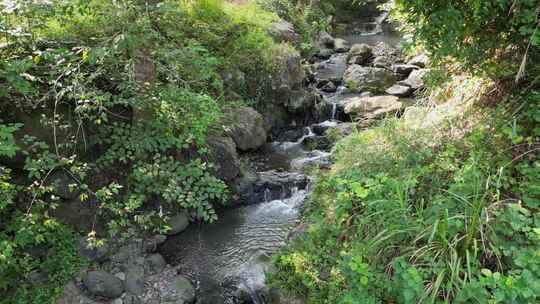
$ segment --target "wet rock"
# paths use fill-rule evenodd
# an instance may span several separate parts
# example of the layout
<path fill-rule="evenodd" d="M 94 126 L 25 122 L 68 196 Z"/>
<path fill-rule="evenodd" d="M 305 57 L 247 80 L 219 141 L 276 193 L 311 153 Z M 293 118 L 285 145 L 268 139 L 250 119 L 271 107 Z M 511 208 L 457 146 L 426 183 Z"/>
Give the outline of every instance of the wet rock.
<path fill-rule="evenodd" d="M 175 235 L 180 233 L 186 229 L 188 227 L 189 223 L 189 219 L 187 213 L 183 212 L 182 212 L 173 216 L 168 220 L 168 224 L 171 228 L 167 233 L 167 235 Z"/>
<path fill-rule="evenodd" d="M 345 71 L 344 80 L 346 84 L 351 90 L 360 91 L 365 91 L 367 90 L 377 92 L 382 92 L 395 83 L 396 79 L 393 73 L 385 69 L 370 67 L 363 67 L 359 65 L 352 65 Z"/>
<path fill-rule="evenodd" d="M 70 281 L 64 288 L 63 292 L 60 298 L 58 299 L 57 304 L 71 304 L 78 303 L 82 302 L 82 296 L 83 298 L 82 292 L 79 287 L 78 288 L 74 281 Z"/>
<path fill-rule="evenodd" d="M 421 68 L 425 68 L 428 64 L 429 66 L 430 61 L 429 57 L 424 53 L 422 53 L 409 60 L 407 64 L 417 66 Z"/>
<path fill-rule="evenodd" d="M 383 56 L 377 56 L 373 61 L 373 66 L 377 68 L 383 68 L 389 70 L 391 69 L 392 64 L 392 60 L 387 57 Z"/>
<path fill-rule="evenodd" d="M 152 254 L 146 258 L 145 264 L 148 270 L 148 273 L 151 275 L 159 273 L 166 267 L 166 262 L 162 255 L 160 254 Z"/>
<path fill-rule="evenodd" d="M 322 60 L 326 60 L 330 58 L 335 52 L 333 49 L 323 48 L 324 49 L 320 49 L 315 55 L 315 58 Z"/>
<path fill-rule="evenodd" d="M 430 71 L 427 69 L 418 69 L 420 70 L 415 70 L 411 72 L 411 73 L 407 79 L 399 82 L 398 84 L 410 87 L 411 89 L 416 90 L 420 89 L 424 87 L 424 79 L 425 75 Z"/>
<path fill-rule="evenodd" d="M 305 149 L 310 150 L 323 150 L 325 151 L 331 149 L 332 144 L 333 144 L 331 140 L 328 138 L 324 136 L 320 136 L 314 135 L 316 136 L 311 136 L 307 137 L 303 140 L 302 145 Z"/>
<path fill-rule="evenodd" d="M 321 31 L 317 40 L 317 44 L 322 47 L 330 49 L 334 49 L 335 45 L 335 41 L 333 37 L 331 35 L 324 31 Z"/>
<path fill-rule="evenodd" d="M 323 91 L 328 93 L 332 93 L 337 91 L 337 89 L 336 85 L 332 82 L 328 82 L 320 88 Z"/>
<path fill-rule="evenodd" d="M 363 97 L 354 97 L 347 101 L 345 107 L 345 112 L 349 114 L 353 114 L 359 117 L 370 119 L 374 119 L 382 117 L 389 114 L 394 114 L 403 109 L 403 102 L 400 101 L 398 97 L 389 95 L 387 96 Z"/>
<path fill-rule="evenodd" d="M 330 169 L 332 163 L 331 160 L 331 154 L 327 152 L 320 151 L 314 150 L 316 151 L 311 151 L 304 156 L 296 159 L 292 160 L 291 164 L 291 168 L 301 171 L 315 167 L 323 169 Z"/>
<path fill-rule="evenodd" d="M 283 199 L 291 196 L 294 188 L 299 189 L 304 189 L 308 183 L 308 178 L 304 175 L 300 173 L 284 172 L 280 172 L 273 170 L 265 172 L 259 172 L 256 178 L 248 192 L 244 193 L 245 199 L 246 197 L 249 203 L 255 203 L 279 199 Z"/>
<path fill-rule="evenodd" d="M 207 139 L 207 143 L 209 150 L 209 160 L 214 166 L 212 169 L 216 177 L 225 181 L 230 181 L 237 177 L 240 173 L 240 165 L 236 149 L 236 145 L 232 138 L 227 136 L 217 137 L 219 136 L 212 136 Z"/>
<path fill-rule="evenodd" d="M 299 140 L 303 135 L 304 137 L 305 132 L 304 128 L 296 128 L 294 129 L 286 130 L 286 131 L 282 133 L 277 137 L 277 141 L 282 142 L 295 142 Z"/>
<path fill-rule="evenodd" d="M 419 67 L 415 65 L 403 64 L 397 64 L 393 66 L 393 71 L 398 74 L 405 75 L 403 76 L 408 76 L 412 71 L 420 69 L 419 68 Z"/>
<path fill-rule="evenodd" d="M 385 92 L 390 95 L 393 95 L 399 97 L 410 97 L 414 90 L 411 87 L 397 84 L 394 85 L 386 90 Z"/>
<path fill-rule="evenodd" d="M 296 42 L 300 37 L 298 33 L 294 30 L 294 25 L 284 20 L 280 20 L 275 22 L 269 27 L 268 32 L 270 36 L 274 38 L 278 42 Z"/>
<path fill-rule="evenodd" d="M 144 286 L 145 280 L 145 272 L 143 266 L 131 264 L 126 267 L 124 286 L 125 284 L 125 290 L 130 293 L 139 296 L 144 293 L 145 285 Z"/>
<path fill-rule="evenodd" d="M 79 255 L 85 258 L 91 262 L 100 262 L 106 259 L 109 249 L 107 244 L 97 247 L 93 247 L 89 246 L 88 242 L 86 237 L 80 237 L 78 244 L 78 249 Z"/>
<path fill-rule="evenodd" d="M 320 99 L 320 95 L 313 91 L 303 90 L 296 91 L 292 91 L 288 99 L 284 104 L 287 110 L 291 113 L 304 113 L 308 110 L 314 107 L 314 106 Z"/>
<path fill-rule="evenodd" d="M 347 136 L 353 133 L 356 127 L 357 126 L 353 123 L 349 123 L 345 122 L 346 123 L 340 123 L 335 126 L 329 128 L 325 131 L 324 135 L 328 137 L 337 137 L 336 140 L 343 137 Z"/>
<path fill-rule="evenodd" d="M 237 149 L 244 151 L 256 149 L 265 143 L 267 135 L 265 125 L 264 119 L 260 113 L 249 107 L 238 107 L 225 110 L 224 116 L 221 123 L 225 126 L 225 132 L 235 141 Z"/>
<path fill-rule="evenodd" d="M 338 125 L 338 121 L 334 121 L 328 120 L 321 123 L 315 124 L 311 126 L 312 129 L 315 134 L 319 135 L 323 135 L 326 130 L 332 127 L 336 127 Z"/>
<path fill-rule="evenodd" d="M 332 55 L 330 59 L 326 61 L 318 63 L 314 65 L 315 71 L 316 80 L 319 82 L 324 81 L 330 81 L 336 83 L 340 83 L 347 68 L 347 59 L 345 54 L 336 54 Z"/>
<path fill-rule="evenodd" d="M 339 53 L 344 53 L 348 52 L 351 48 L 349 42 L 345 40 L 340 38 L 336 38 L 335 40 L 334 38 L 334 50 Z"/>
<path fill-rule="evenodd" d="M 165 242 L 167 237 L 164 235 L 155 235 L 145 240 L 144 243 L 145 252 L 150 253 L 152 253 L 156 251 L 159 245 L 160 245 Z"/>
<path fill-rule="evenodd" d="M 81 191 L 78 182 L 68 173 L 63 170 L 57 170 L 50 175 L 47 181 L 46 185 L 52 186 L 54 194 L 64 199 L 70 200 L 77 198 Z"/>
<path fill-rule="evenodd" d="M 372 59 L 373 53 L 372 49 L 369 45 L 365 44 L 354 44 L 350 50 L 349 54 L 348 61 L 351 64 L 356 64 L 363 65 L 368 64 L 371 59 Z"/>
<path fill-rule="evenodd" d="M 83 283 L 90 293 L 94 295 L 112 299 L 120 297 L 124 291 L 124 287 L 122 281 L 116 277 L 106 272 L 102 271 L 89 271 L 83 279 Z"/>
<path fill-rule="evenodd" d="M 193 286 L 189 280 L 183 276 L 179 275 L 174 280 L 174 290 L 173 294 L 168 295 L 164 298 L 163 298 L 161 303 L 166 304 L 189 304 L 194 302 L 196 294 L 195 295 L 195 290 Z"/>

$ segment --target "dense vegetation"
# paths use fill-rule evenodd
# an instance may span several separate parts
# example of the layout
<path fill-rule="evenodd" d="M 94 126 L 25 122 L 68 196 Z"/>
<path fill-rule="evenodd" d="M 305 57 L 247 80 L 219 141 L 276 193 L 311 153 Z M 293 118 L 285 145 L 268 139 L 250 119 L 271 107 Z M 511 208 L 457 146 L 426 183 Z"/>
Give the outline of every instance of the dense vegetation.
<path fill-rule="evenodd" d="M 212 176 L 206 156 L 205 140 L 209 132 L 221 132 L 218 123 L 223 108 L 246 103 L 255 104 L 261 101 L 273 67 L 274 50 L 281 48 L 266 34 L 267 26 L 278 17 L 253 5 L 233 7 L 218 0 L 190 1 L 9 1 L 0 6 L 2 13 L 0 21 L 0 154 L 2 158 L 0 204 L 0 289 L 2 303 L 53 303 L 65 283 L 82 263 L 76 255 L 77 238 L 73 227 L 57 221 L 53 214 L 63 207 L 60 196 L 73 196 L 82 209 L 92 209 L 86 223 L 79 223 L 91 244 L 100 245 L 107 236 L 128 237 L 141 231 L 165 231 L 167 215 L 184 209 L 204 221 L 216 220 L 215 206 L 227 201 L 228 190 L 223 182 Z M 240 69 L 250 81 L 236 80 L 232 74 Z M 37 274 L 46 275 L 46 282 L 33 280 Z M 68 178 L 70 187 L 60 185 Z"/>
<path fill-rule="evenodd" d="M 480 1 L 397 1 L 395 14 L 415 36 L 415 49 L 427 49 L 438 62 L 432 68 L 430 89 L 425 96 L 436 96 L 439 102 L 450 101 L 456 92 L 480 92 L 471 113 L 436 128 L 413 128 L 404 120 L 391 119 L 368 131 L 357 132 L 337 144 L 334 156 L 336 163 L 330 173 L 321 173 L 304 215 L 310 226 L 307 233 L 274 259 L 277 271 L 273 279 L 280 286 L 312 303 L 538 303 L 540 295 L 539 233 L 540 171 L 539 147 L 540 133 L 539 39 L 538 26 L 538 2 L 525 0 Z M 472 73 L 480 78 L 465 86 L 452 84 L 452 75 Z"/>

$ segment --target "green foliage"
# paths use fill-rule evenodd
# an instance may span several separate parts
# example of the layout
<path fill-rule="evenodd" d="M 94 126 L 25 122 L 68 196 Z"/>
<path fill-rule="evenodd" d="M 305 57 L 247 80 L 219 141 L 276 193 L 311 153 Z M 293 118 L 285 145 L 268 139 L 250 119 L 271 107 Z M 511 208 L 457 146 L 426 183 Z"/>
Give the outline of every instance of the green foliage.
<path fill-rule="evenodd" d="M 538 79 L 538 67 L 534 64 L 539 56 L 540 34 L 538 30 L 538 2 L 531 0 L 476 0 L 462 2 L 444 1 L 397 1 L 396 5 L 402 20 L 409 25 L 417 40 L 436 57 L 443 58 L 450 55 L 472 71 L 482 71 L 498 77 L 516 77 L 519 71 L 527 67 L 528 79 Z"/>
<path fill-rule="evenodd" d="M 540 274 L 537 257 L 540 241 L 537 233 L 540 165 L 534 145 L 540 138 L 535 117 L 539 102 L 531 102 L 525 110 L 514 118 L 519 123 L 508 123 L 507 116 L 496 112 L 463 139 L 446 139 L 433 146 L 432 134 L 409 130 L 400 122 L 387 121 L 374 129 L 351 135 L 337 145 L 335 153 L 336 165 L 330 174 L 320 176 L 305 213 L 310 228 L 307 234 L 282 251 L 275 260 L 277 271 L 272 280 L 290 292 L 307 297 L 310 303 L 533 303 L 539 301 Z M 513 144 L 518 135 L 524 143 L 522 152 L 514 157 L 506 147 L 521 150 Z M 513 125 L 514 133 L 504 130 Z M 536 96 L 524 96 L 532 101 Z"/>

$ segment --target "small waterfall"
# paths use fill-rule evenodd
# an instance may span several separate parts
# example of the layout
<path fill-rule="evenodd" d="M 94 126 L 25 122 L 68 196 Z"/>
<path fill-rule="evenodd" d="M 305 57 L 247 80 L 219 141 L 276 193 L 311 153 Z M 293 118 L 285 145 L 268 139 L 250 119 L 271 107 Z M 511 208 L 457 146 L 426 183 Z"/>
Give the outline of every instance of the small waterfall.
<path fill-rule="evenodd" d="M 267 203 L 272 200 L 272 194 L 270 189 L 268 188 L 266 188 L 264 192 L 264 199 L 265 203 Z"/>
<path fill-rule="evenodd" d="M 331 120 L 335 120 L 336 118 L 337 107 L 337 103 L 333 102 L 332 105 L 331 116 Z"/>

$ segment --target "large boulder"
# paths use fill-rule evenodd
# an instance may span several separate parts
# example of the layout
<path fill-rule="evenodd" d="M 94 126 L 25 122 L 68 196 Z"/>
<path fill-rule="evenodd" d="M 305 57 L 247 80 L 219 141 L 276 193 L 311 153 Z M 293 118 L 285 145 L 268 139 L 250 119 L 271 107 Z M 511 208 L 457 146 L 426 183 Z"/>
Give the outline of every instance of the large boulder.
<path fill-rule="evenodd" d="M 112 299 L 120 297 L 124 291 L 124 287 L 122 282 L 120 279 L 113 275 L 103 271 L 89 271 L 83 279 L 83 283 L 90 293 L 94 295 Z"/>
<path fill-rule="evenodd" d="M 145 272 L 143 267 L 139 265 L 132 264 L 127 266 L 126 265 L 125 278 L 125 283 L 124 281 L 126 291 L 132 294 L 139 296 L 143 294 L 145 289 Z"/>
<path fill-rule="evenodd" d="M 340 83 L 347 68 L 347 56 L 344 54 L 336 54 L 331 56 L 328 60 L 314 64 L 315 72 L 315 77 L 317 82 L 330 81 L 336 83 Z"/>
<path fill-rule="evenodd" d="M 429 66 L 430 61 L 429 57 L 424 53 L 423 53 L 416 56 L 409 60 L 407 64 L 413 65 L 417 66 L 421 68 L 425 68 L 428 64 Z"/>
<path fill-rule="evenodd" d="M 377 96 L 373 97 L 352 97 L 346 101 L 345 110 L 347 114 L 355 115 L 362 118 L 369 119 L 373 119 L 380 118 L 386 115 L 396 113 L 404 108 L 404 104 L 398 97 L 394 96 Z"/>
<path fill-rule="evenodd" d="M 383 92 L 395 83 L 396 79 L 394 74 L 386 69 L 370 67 L 365 67 L 358 65 L 351 65 L 346 71 L 344 75 L 345 84 L 353 91 L 362 91 Z"/>
<path fill-rule="evenodd" d="M 275 65 L 275 71 L 272 77 L 272 88 L 275 94 L 275 98 L 278 103 L 284 96 L 289 94 L 292 91 L 302 89 L 304 79 L 307 77 L 302 63 L 302 57 L 298 51 L 291 47 L 286 45 L 280 45 L 271 51 Z"/>
<path fill-rule="evenodd" d="M 166 304 L 189 304 L 194 302 L 196 294 L 195 289 L 191 283 L 188 279 L 180 275 L 178 275 L 172 283 L 174 288 L 171 294 L 166 295 L 163 299 L 161 303 Z"/>
<path fill-rule="evenodd" d="M 348 41 L 345 40 L 340 38 L 336 38 L 335 40 L 334 38 L 334 50 L 339 53 L 344 53 L 348 52 L 351 48 L 351 47 Z"/>
<path fill-rule="evenodd" d="M 427 69 L 418 69 L 420 70 L 415 70 L 411 72 L 408 78 L 404 80 L 399 82 L 398 84 L 410 87 L 411 89 L 416 90 L 423 88 L 425 83 L 424 84 L 424 79 L 425 75 L 430 71 Z"/>
<path fill-rule="evenodd" d="M 238 107 L 232 108 L 226 110 L 222 121 L 225 128 L 225 132 L 233 139 L 238 149 L 242 151 L 254 150 L 258 148 L 266 142 L 267 132 L 264 119 L 260 113 L 250 107 Z"/>
<path fill-rule="evenodd" d="M 308 112 L 308 110 L 312 108 L 317 104 L 320 99 L 320 95 L 314 91 L 310 90 L 304 90 L 300 90 L 292 91 L 284 103 L 285 108 L 291 113 L 295 113 L 298 114 Z"/>
<path fill-rule="evenodd" d="M 292 195 L 293 188 L 304 189 L 308 183 L 308 178 L 304 175 L 299 173 L 283 172 L 272 170 L 271 171 L 261 172 L 258 173 L 248 187 L 243 188 L 241 194 L 245 202 L 249 204 L 257 203 L 279 199 L 283 199 Z"/>
<path fill-rule="evenodd" d="M 236 145 L 232 138 L 227 136 L 212 136 L 207 139 L 207 144 L 209 148 L 209 160 L 215 166 L 211 169 L 214 171 L 215 176 L 225 181 L 231 181 L 240 175 L 240 165 L 236 148 Z"/>
<path fill-rule="evenodd" d="M 348 58 L 348 62 L 351 64 L 355 64 L 364 65 L 368 63 L 372 58 L 373 56 L 373 51 L 372 49 L 369 45 L 361 43 L 363 44 L 354 44 L 351 48 L 349 52 Z"/>
<path fill-rule="evenodd" d="M 325 49 L 334 49 L 335 45 L 334 37 L 333 37 L 328 33 L 324 31 L 323 31 L 321 32 L 320 32 L 316 42 L 319 47 Z"/>
<path fill-rule="evenodd" d="M 182 232 L 188 227 L 189 223 L 189 218 L 187 214 L 188 213 L 182 212 L 173 216 L 168 220 L 168 224 L 171 228 L 167 233 L 167 235 L 174 235 L 178 234 Z"/>
<path fill-rule="evenodd" d="M 268 32 L 270 36 L 274 38 L 278 42 L 297 42 L 300 36 L 295 30 L 293 24 L 284 20 L 280 20 L 275 22 L 268 27 Z"/>
<path fill-rule="evenodd" d="M 412 94 L 414 90 L 411 87 L 397 84 L 394 85 L 386 90 L 385 92 L 390 95 L 393 95 L 399 97 L 408 97 Z"/>

